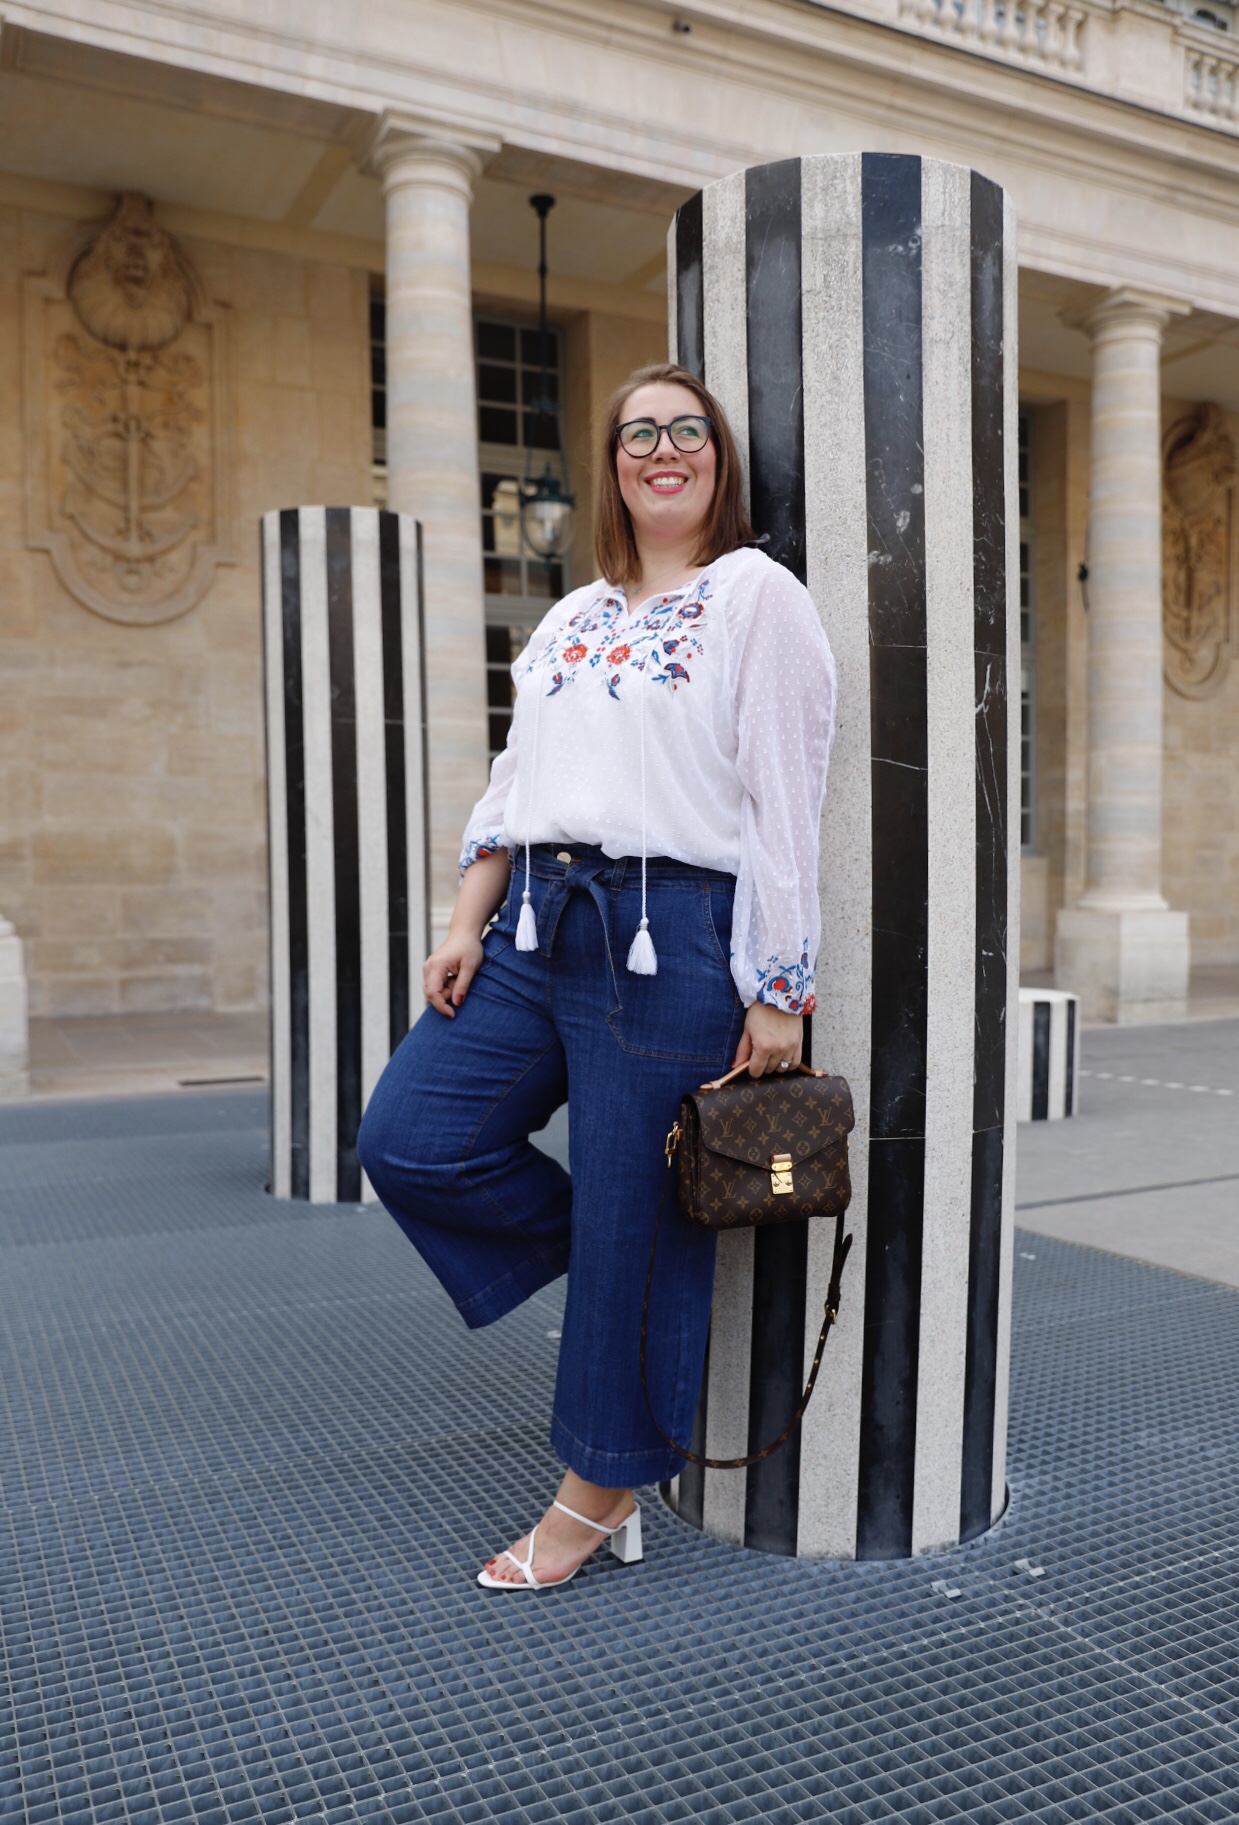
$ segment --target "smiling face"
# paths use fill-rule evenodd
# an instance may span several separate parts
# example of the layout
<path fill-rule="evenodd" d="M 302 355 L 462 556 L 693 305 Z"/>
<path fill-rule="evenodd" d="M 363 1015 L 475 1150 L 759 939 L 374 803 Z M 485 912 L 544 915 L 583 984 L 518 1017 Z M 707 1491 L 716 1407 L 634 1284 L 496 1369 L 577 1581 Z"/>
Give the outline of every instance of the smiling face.
<path fill-rule="evenodd" d="M 617 478 L 639 548 L 674 548 L 695 539 L 713 502 L 718 457 L 712 436 L 700 450 L 687 453 L 676 450 L 665 430 L 651 453 L 634 457 L 617 444 L 615 454 Z M 620 424 L 645 417 L 665 425 L 684 415 L 702 416 L 706 410 L 693 392 L 680 384 L 661 382 L 639 387 L 625 399 L 617 420 Z"/>

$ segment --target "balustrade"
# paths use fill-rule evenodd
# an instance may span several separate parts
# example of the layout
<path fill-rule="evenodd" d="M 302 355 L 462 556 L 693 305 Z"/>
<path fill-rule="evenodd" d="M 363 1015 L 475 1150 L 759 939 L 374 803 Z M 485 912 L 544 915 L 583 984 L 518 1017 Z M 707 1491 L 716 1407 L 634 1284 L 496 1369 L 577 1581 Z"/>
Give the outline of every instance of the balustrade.
<path fill-rule="evenodd" d="M 1082 74 L 1084 61 L 1084 37 L 1088 16 L 1084 8 L 1055 0 L 973 0 L 900 0 L 900 16 L 914 21 L 917 26 L 995 55 L 1021 62 L 1044 65 L 1069 74 Z"/>
<path fill-rule="evenodd" d="M 1184 104 L 1192 112 L 1208 116 L 1217 121 L 1232 125 L 1239 119 L 1239 58 L 1235 55 L 1217 54 L 1201 49 L 1190 49 L 1186 55 Z"/>

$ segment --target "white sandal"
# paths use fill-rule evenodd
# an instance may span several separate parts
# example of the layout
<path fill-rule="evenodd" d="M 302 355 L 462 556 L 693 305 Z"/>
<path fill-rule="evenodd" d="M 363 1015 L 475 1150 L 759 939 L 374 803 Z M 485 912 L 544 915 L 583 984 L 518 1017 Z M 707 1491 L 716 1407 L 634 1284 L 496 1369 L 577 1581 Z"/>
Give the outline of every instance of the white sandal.
<path fill-rule="evenodd" d="M 574 1511 L 555 1498 L 551 1505 L 575 1520 L 600 1533 L 609 1543 L 611 1552 L 625 1564 L 634 1564 L 643 1560 L 640 1505 L 634 1502 L 634 1508 L 625 1520 L 613 1527 L 607 1528 Z M 527 1557 L 523 1562 L 508 1548 L 499 1555 L 508 1557 L 523 1575 L 523 1583 L 497 1579 L 485 1567 L 477 1574 L 477 1582 L 485 1588 L 509 1591 L 539 1590 L 558 1587 L 575 1577 L 586 1561 L 563 1578 L 543 1581 L 537 1579 L 532 1570 L 536 1544 L 536 1526 L 531 1530 Z"/>

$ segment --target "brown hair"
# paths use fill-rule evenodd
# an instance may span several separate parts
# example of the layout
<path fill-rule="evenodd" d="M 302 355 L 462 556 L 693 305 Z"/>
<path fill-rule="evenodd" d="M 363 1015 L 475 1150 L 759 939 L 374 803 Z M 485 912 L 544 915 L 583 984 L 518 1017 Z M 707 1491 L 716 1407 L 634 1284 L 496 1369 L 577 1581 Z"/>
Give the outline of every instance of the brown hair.
<path fill-rule="evenodd" d="M 641 567 L 631 520 L 619 486 L 616 464 L 616 432 L 625 402 L 637 389 L 650 384 L 676 384 L 692 392 L 711 421 L 717 463 L 714 494 L 704 519 L 693 563 L 706 565 L 735 548 L 756 542 L 744 508 L 741 494 L 742 474 L 737 446 L 720 403 L 693 373 L 672 363 L 649 365 L 634 371 L 609 399 L 602 427 L 597 461 L 594 518 L 594 544 L 602 576 L 613 585 L 627 586 L 640 575 Z"/>

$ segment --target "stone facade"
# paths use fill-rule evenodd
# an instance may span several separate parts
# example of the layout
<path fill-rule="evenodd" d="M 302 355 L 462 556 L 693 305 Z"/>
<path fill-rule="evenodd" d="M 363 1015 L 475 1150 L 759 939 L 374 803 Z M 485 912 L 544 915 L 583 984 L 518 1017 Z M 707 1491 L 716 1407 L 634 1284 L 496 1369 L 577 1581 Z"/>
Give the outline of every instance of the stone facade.
<path fill-rule="evenodd" d="M 33 1013 L 262 1006 L 266 943 L 256 524 L 272 506 L 373 501 L 367 297 L 385 282 L 389 301 L 389 499 L 426 519 L 436 924 L 448 916 L 455 829 L 485 770 L 486 718 L 469 307 L 531 321 L 537 298 L 530 192 L 552 191 L 550 308 L 564 338 L 567 442 L 580 507 L 572 574 L 591 575 L 588 466 L 599 409 L 623 373 L 666 352 L 664 229 L 686 195 L 738 168 L 819 151 L 910 151 L 974 167 L 1005 186 L 1019 218 L 1021 399 L 1033 418 L 1036 811 L 1033 850 L 1024 860 L 1026 967 L 1050 968 L 1060 914 L 1070 923 L 1124 814 L 1106 782 L 1099 700 L 1124 696 L 1098 661 L 1103 623 L 1122 636 L 1130 612 L 1120 538 L 1098 546 L 1097 509 L 1109 486 L 1093 432 L 1098 309 L 1136 298 L 1163 373 L 1160 423 L 1147 385 L 1137 441 L 1146 737 L 1158 719 L 1148 671 L 1158 566 L 1154 466 L 1174 449 L 1166 584 L 1180 640 L 1239 641 L 1239 521 L 1233 485 L 1208 482 L 1220 435 L 1239 447 L 1239 212 L 1238 39 L 1155 0 L 1078 0 L 1009 22 L 987 0 L 966 17 L 906 0 L 758 0 L 744 11 L 705 0 L 680 22 L 638 0 L 617 0 L 603 29 L 591 0 L 519 16 L 486 0 L 408 0 L 396 48 L 389 10 L 375 0 L 325 0 L 308 31 L 296 0 L 274 0 L 257 24 L 241 0 L 219 0 L 208 26 L 177 0 L 159 0 L 157 27 L 137 25 L 122 0 L 39 8 L 39 29 L 0 27 L 0 663 L 9 686 L 0 715 L 0 909 L 24 940 Z M 1161 742 L 1146 741 L 1147 802 L 1140 892 L 1188 919 L 1197 962 L 1239 962 L 1238 668 L 1199 652 L 1160 697 Z M 90 332 L 72 297 L 75 264 L 118 210 L 148 254 L 185 261 L 184 319 L 141 375 L 125 339 Z M 133 541 L 178 535 L 161 575 Z M 104 510 L 114 481 L 130 519 L 117 533 Z M 681 119 L 686 71 L 695 101 L 691 133 Z M 66 460 L 69 407 L 85 443 Z M 145 425 L 111 440 L 108 415 Z M 135 468 L 108 478 L 122 444 Z M 1224 546 L 1230 599 L 1216 594 Z M 138 257 L 126 285 L 152 277 Z M 1088 559 L 1092 609 L 1077 577 Z"/>
<path fill-rule="evenodd" d="M 267 960 L 261 663 L 255 511 L 307 501 L 365 501 L 370 489 L 367 277 L 358 271 L 198 240 L 184 243 L 205 295 L 232 324 L 233 476 L 224 476 L 247 506 L 234 557 L 192 609 L 161 625 L 124 625 L 90 611 L 64 586 L 45 550 L 30 548 L 24 514 L 27 475 L 23 442 L 23 280 L 55 271 L 79 224 L 62 214 L 8 206 L 0 208 L 0 662 L 5 678 L 0 789 L 4 907 L 25 942 L 33 1014 L 255 1007 L 265 999 Z"/>

